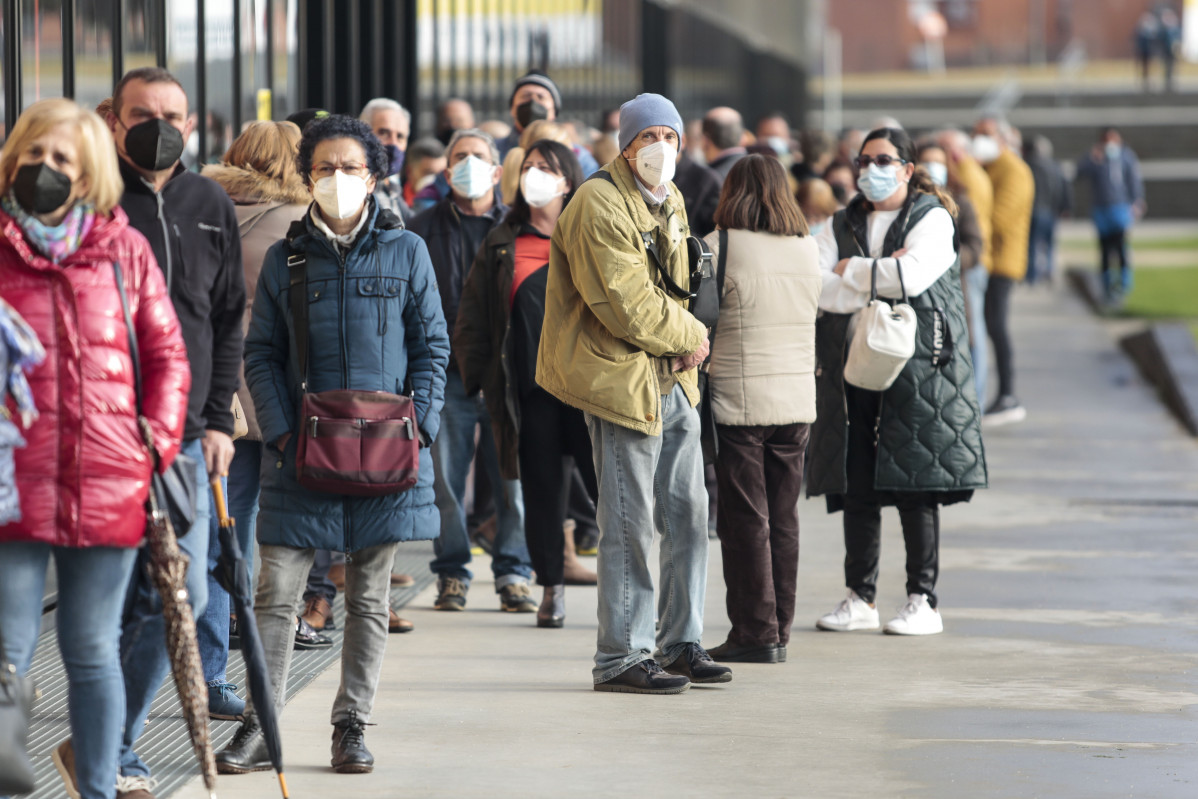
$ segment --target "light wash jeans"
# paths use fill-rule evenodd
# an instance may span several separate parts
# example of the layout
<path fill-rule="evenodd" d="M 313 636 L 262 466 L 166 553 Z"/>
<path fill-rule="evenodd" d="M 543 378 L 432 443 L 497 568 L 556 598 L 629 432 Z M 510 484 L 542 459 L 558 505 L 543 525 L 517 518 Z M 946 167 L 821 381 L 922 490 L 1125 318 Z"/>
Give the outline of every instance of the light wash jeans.
<path fill-rule="evenodd" d="M 387 639 L 391 568 L 398 546 L 397 542 L 356 550 L 346 562 L 344 638 L 341 659 L 341 683 L 333 704 L 331 720 L 334 724 L 348 718 L 352 708 L 362 722 L 369 721 L 379 681 Z M 297 605 L 304 590 L 316 550 L 273 545 L 260 545 L 261 568 L 256 588 L 255 611 L 268 671 L 275 694 L 275 706 L 281 713 L 294 642 Z M 253 710 L 247 690 L 246 714 L 252 716 Z"/>
<path fill-rule="evenodd" d="M 661 400 L 662 435 L 652 437 L 585 413 L 592 444 L 599 491 L 596 516 L 600 532 L 598 551 L 598 645 L 593 673 L 595 683 L 607 681 L 652 656 L 664 667 L 678 657 L 684 644 L 701 642 L 708 561 L 708 505 L 700 444 L 699 412 L 692 408 L 681 385 Z M 655 531 L 661 535 L 657 613 L 660 622 L 654 655 L 654 585 L 648 561 Z"/>
<path fill-rule="evenodd" d="M 967 293 L 966 300 L 969 305 L 971 325 L 971 353 L 974 367 L 975 381 L 979 405 L 984 412 L 987 406 L 986 392 L 989 364 L 989 341 L 985 319 L 985 295 L 989 280 L 985 265 L 979 264 L 965 272 L 967 284 Z"/>
<path fill-rule="evenodd" d="M 161 600 L 146 573 L 149 556 L 147 548 L 141 548 L 128 586 L 120 643 L 120 655 L 125 687 L 125 726 L 120 755 L 120 772 L 126 776 L 148 776 L 151 770 L 132 749 L 142 733 L 154 697 L 170 670 Z M 184 443 L 182 451 L 197 461 L 197 505 L 194 527 L 178 541 L 179 547 L 189 558 L 186 583 L 193 612 L 197 618 L 202 617 L 207 603 L 207 580 L 206 567 L 209 548 L 210 491 L 200 440 L 194 439 Z"/>
<path fill-rule="evenodd" d="M 0 543 L 0 618 L 5 654 L 22 675 L 28 672 L 34 656 L 42 613 L 42 601 L 48 560 L 53 553 L 58 583 L 57 639 L 68 679 L 68 706 L 79 790 L 83 799 L 113 799 L 125 710 L 124 688 L 117 651 L 120 634 L 120 612 L 137 550 L 130 548 L 66 548 L 34 543 Z M 140 514 L 140 507 L 129 511 Z"/>
<path fill-rule="evenodd" d="M 435 499 L 441 518 L 440 537 L 433 543 L 436 555 L 429 568 L 440 577 L 454 577 L 468 584 L 473 576 L 467 567 L 471 560 L 471 549 L 464 507 L 467 477 L 475 452 L 475 427 L 480 426 L 478 445 L 480 465 L 486 469 L 492 486 L 502 487 L 502 495 L 496 496 L 497 528 L 492 560 L 496 592 L 511 583 L 528 582 L 533 574 L 525 536 L 522 492 L 519 480 L 504 480 L 501 475 L 490 419 L 481 395 L 467 397 L 460 374 L 451 369 L 447 375 L 440 430 L 432 446 L 432 453 L 435 470 Z"/>
<path fill-rule="evenodd" d="M 208 602 L 204 613 L 197 621 L 197 640 L 203 664 L 204 676 L 209 686 L 227 683 L 226 669 L 228 661 L 229 617 L 232 610 L 230 596 L 211 575 L 221 553 L 218 522 L 214 511 L 210 519 L 210 533 L 207 568 Z M 258 509 L 262 442 L 241 439 L 234 442 L 235 455 L 229 469 L 225 492 L 228 514 L 236 523 L 237 539 L 243 553 L 252 585 L 254 533 Z"/>

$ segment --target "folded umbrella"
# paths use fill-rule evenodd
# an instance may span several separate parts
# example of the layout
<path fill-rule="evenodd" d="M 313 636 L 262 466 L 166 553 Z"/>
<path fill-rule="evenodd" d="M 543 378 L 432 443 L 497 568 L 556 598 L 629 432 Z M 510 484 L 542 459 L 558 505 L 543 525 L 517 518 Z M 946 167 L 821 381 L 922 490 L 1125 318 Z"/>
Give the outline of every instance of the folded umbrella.
<path fill-rule="evenodd" d="M 241 651 L 245 662 L 250 698 L 258 721 L 262 729 L 269 756 L 276 772 L 284 799 L 289 796 L 282 763 L 282 751 L 278 715 L 274 700 L 274 691 L 265 661 L 264 651 L 253 611 L 252 593 L 246 559 L 237 540 L 235 520 L 228 516 L 224 492 L 218 477 L 210 481 L 219 527 L 221 550 L 213 575 L 219 584 L 230 594 L 236 609 Z"/>

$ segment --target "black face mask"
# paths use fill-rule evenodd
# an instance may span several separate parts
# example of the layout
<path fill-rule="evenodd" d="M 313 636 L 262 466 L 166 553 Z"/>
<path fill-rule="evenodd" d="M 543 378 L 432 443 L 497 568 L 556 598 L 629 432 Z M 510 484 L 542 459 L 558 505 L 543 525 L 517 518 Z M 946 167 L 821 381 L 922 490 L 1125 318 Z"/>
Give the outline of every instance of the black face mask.
<path fill-rule="evenodd" d="M 179 160 L 184 148 L 183 136 L 177 129 L 162 119 L 151 119 L 126 129 L 125 150 L 130 160 L 139 167 L 148 171 L 159 171 L 167 169 Z"/>
<path fill-rule="evenodd" d="M 18 169 L 12 185 L 13 194 L 20 206 L 27 212 L 34 214 L 47 214 L 63 206 L 70 197 L 72 185 L 70 178 L 44 163 L 24 165 Z"/>
<path fill-rule="evenodd" d="M 528 125 L 535 121 L 548 119 L 548 108 L 532 99 L 521 104 L 516 107 L 516 119 L 522 129 L 528 127 Z"/>

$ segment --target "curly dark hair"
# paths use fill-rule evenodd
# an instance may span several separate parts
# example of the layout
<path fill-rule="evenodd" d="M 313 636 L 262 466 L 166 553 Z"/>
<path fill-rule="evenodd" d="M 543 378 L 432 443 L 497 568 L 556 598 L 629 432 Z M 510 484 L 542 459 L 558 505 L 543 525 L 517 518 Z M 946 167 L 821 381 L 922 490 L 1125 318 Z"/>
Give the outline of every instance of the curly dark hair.
<path fill-rule="evenodd" d="M 355 118 L 343 115 L 330 115 L 326 117 L 314 119 L 304 127 L 297 157 L 297 165 L 299 173 L 306 183 L 310 183 L 313 151 L 320 142 L 334 139 L 349 138 L 358 141 L 363 148 L 366 155 L 366 164 L 370 172 L 378 181 L 387 176 L 390 160 L 383 146 L 367 124 Z"/>

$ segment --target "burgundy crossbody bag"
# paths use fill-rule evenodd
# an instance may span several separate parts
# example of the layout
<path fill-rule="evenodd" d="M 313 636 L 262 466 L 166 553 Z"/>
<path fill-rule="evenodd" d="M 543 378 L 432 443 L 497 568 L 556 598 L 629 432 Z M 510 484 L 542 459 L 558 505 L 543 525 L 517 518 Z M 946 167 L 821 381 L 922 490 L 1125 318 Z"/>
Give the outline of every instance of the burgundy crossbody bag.
<path fill-rule="evenodd" d="M 302 486 L 319 491 L 359 496 L 379 496 L 401 492 L 415 486 L 418 474 L 420 440 L 413 397 L 379 391 L 337 390 L 308 393 L 309 328 L 306 255 L 293 248 L 288 258 L 291 307 L 300 374 L 302 378 L 297 437 L 297 479 Z"/>

